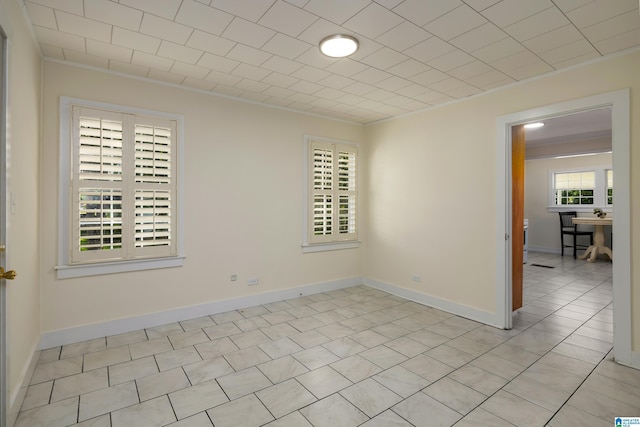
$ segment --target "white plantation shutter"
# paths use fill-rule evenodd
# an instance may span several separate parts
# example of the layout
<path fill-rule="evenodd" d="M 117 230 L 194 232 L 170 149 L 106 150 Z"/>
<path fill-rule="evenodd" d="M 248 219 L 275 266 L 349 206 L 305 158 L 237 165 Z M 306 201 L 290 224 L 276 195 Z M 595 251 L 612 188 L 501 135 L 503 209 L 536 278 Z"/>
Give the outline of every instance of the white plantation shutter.
<path fill-rule="evenodd" d="M 357 239 L 356 226 L 357 185 L 356 178 L 357 150 L 356 146 L 342 145 L 319 141 L 311 141 L 309 151 L 310 155 L 309 164 L 309 219 L 309 243 L 324 243 L 353 240 Z"/>
<path fill-rule="evenodd" d="M 72 216 L 70 254 L 72 263 L 76 263 L 170 256 L 176 254 L 175 234 L 176 226 L 176 184 L 174 176 L 176 121 L 73 106 L 72 114 L 73 128 L 72 195 Z"/>

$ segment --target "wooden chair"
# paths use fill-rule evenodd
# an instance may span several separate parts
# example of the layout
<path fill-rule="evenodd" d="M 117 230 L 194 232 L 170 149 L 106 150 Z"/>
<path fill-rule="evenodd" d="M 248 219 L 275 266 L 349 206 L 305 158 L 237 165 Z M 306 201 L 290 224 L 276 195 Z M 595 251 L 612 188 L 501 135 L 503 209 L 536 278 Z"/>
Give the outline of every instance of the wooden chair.
<path fill-rule="evenodd" d="M 577 211 L 568 211 L 566 212 L 559 212 L 561 233 L 561 254 L 563 257 L 565 248 L 573 248 L 573 256 L 575 260 L 577 257 L 577 249 L 587 249 L 588 245 L 577 245 L 577 236 L 589 236 L 590 240 L 590 245 L 593 245 L 593 231 L 579 231 L 576 224 L 575 226 L 572 222 L 572 218 L 577 216 Z M 565 236 L 567 235 L 573 236 L 573 240 L 571 245 L 565 244 Z"/>

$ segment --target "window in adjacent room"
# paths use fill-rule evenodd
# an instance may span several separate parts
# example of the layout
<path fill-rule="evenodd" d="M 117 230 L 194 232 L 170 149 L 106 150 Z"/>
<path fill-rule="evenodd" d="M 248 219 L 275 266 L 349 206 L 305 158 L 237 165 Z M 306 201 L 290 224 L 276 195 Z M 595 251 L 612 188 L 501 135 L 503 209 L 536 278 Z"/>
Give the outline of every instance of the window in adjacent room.
<path fill-rule="evenodd" d="M 67 164 L 60 165 L 64 175 L 61 179 L 62 203 L 61 236 L 68 236 L 63 245 L 61 264 L 58 268 L 58 276 L 68 277 L 180 265 L 179 256 L 178 167 L 180 118 L 111 105 L 80 102 L 64 98 L 61 104 L 61 150 L 61 157 L 70 159 Z"/>
<path fill-rule="evenodd" d="M 591 212 L 595 207 L 611 209 L 613 205 L 613 170 L 609 167 L 598 166 L 587 169 L 573 170 L 562 170 L 550 171 L 549 211 L 574 210 L 584 212 Z"/>
<path fill-rule="evenodd" d="M 350 143 L 306 136 L 306 188 L 307 194 L 306 225 L 305 242 L 302 246 L 306 252 L 354 247 L 358 246 L 358 145 Z"/>

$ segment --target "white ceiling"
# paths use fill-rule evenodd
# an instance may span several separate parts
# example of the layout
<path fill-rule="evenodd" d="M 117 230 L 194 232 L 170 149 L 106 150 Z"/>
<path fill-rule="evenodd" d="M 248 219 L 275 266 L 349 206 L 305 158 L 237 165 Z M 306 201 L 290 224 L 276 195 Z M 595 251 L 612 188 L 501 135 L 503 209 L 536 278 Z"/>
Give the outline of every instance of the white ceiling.
<path fill-rule="evenodd" d="M 599 138 L 610 139 L 612 130 L 612 120 L 610 108 L 601 108 L 543 120 L 544 126 L 540 128 L 526 129 L 526 137 L 527 145 L 546 145 L 590 140 Z"/>
<path fill-rule="evenodd" d="M 367 123 L 431 107 L 640 45 L 639 0 L 229 0 L 16 0 L 24 3 L 44 56 L 276 106 L 362 123 Z M 351 58 L 331 59 L 320 54 L 317 44 L 322 38 L 335 33 L 351 34 L 360 40 L 360 49 Z"/>

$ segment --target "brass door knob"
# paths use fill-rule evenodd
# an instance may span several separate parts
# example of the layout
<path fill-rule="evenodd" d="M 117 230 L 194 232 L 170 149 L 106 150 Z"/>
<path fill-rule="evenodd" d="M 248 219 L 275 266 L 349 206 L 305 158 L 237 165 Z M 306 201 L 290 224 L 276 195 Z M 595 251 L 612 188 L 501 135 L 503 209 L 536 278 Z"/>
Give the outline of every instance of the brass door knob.
<path fill-rule="evenodd" d="M 17 275 L 17 274 L 14 270 L 10 270 L 5 272 L 4 268 L 0 267 L 0 279 L 14 280 Z"/>

